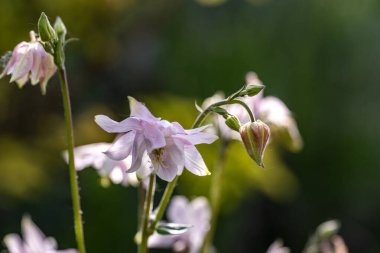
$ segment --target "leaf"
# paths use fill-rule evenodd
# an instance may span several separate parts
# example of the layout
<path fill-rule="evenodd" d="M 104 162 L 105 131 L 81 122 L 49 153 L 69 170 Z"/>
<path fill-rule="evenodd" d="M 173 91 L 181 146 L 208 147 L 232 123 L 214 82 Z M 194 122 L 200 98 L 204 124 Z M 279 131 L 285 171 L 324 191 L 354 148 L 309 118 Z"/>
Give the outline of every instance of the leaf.
<path fill-rule="evenodd" d="M 177 235 L 182 234 L 188 231 L 192 226 L 193 225 L 187 224 L 168 223 L 160 223 L 156 226 L 156 230 L 159 234 L 164 235 Z"/>

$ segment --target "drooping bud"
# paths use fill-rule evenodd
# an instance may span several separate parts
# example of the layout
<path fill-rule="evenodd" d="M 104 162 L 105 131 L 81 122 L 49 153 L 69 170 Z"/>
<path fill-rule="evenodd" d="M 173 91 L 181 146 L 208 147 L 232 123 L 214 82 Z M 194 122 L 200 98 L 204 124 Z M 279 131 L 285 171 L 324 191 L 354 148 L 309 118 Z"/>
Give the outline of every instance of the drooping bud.
<path fill-rule="evenodd" d="M 48 18 L 44 12 L 42 12 L 38 21 L 38 31 L 39 35 L 42 40 L 42 41 L 47 42 L 52 41 L 50 40 L 57 41 L 58 39 L 57 34 L 56 32 L 51 25 Z"/>
<path fill-rule="evenodd" d="M 263 162 L 263 158 L 264 152 L 270 136 L 270 129 L 268 125 L 259 120 L 255 121 L 244 124 L 240 129 L 240 134 L 245 147 L 249 155 L 259 166 L 264 167 Z"/>
<path fill-rule="evenodd" d="M 60 40 L 60 41 L 64 42 L 65 41 L 65 37 L 67 33 L 67 30 L 65 25 L 60 17 L 57 17 L 55 22 L 54 25 L 54 29 L 56 32 Z"/>
<path fill-rule="evenodd" d="M 239 119 L 235 116 L 230 114 L 229 115 L 224 118 L 226 118 L 225 123 L 227 126 L 233 130 L 237 131 L 238 132 L 240 131 L 240 127 L 241 127 Z"/>

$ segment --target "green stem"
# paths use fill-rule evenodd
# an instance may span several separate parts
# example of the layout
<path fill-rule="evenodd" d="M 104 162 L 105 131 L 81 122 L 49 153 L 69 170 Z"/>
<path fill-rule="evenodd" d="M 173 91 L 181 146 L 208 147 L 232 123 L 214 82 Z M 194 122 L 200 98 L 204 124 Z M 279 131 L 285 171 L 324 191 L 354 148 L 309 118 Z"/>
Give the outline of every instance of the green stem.
<path fill-rule="evenodd" d="M 70 178 L 72 201 L 73 206 L 74 222 L 76 239 L 79 253 L 84 253 L 86 252 L 85 248 L 82 217 L 81 214 L 80 199 L 78 183 L 77 174 L 76 174 L 74 158 L 74 142 L 73 123 L 71 109 L 70 98 L 67 77 L 65 67 L 66 66 L 62 65 L 58 67 L 58 74 L 60 79 L 63 101 L 65 118 L 67 135 L 67 139 L 69 162 L 69 166 Z"/>
<path fill-rule="evenodd" d="M 138 253 L 146 253 L 148 249 L 147 246 L 149 235 L 148 231 L 149 219 L 151 213 L 152 207 L 154 189 L 155 181 L 155 175 L 151 174 L 149 181 L 149 185 L 145 202 L 145 207 L 141 233 L 141 242 L 139 245 Z"/>
<path fill-rule="evenodd" d="M 212 176 L 210 188 L 210 196 L 211 212 L 212 212 L 210 224 L 210 228 L 204 240 L 202 247 L 200 251 L 202 253 L 207 253 L 207 251 L 210 247 L 211 243 L 212 243 L 216 228 L 217 221 L 219 215 L 222 184 L 223 172 L 224 165 L 227 147 L 228 147 L 228 142 L 223 140 L 219 147 L 218 157 L 214 169 Z"/>
<path fill-rule="evenodd" d="M 158 207 L 154 218 L 151 224 L 148 229 L 148 238 L 153 233 L 158 222 L 162 217 L 165 211 L 170 199 L 173 192 L 179 176 L 176 176 L 173 180 L 167 184 L 165 191 L 162 197 Z M 212 110 L 213 107 L 225 105 L 230 104 L 239 104 L 243 106 L 247 111 L 250 117 L 251 121 L 255 120 L 252 112 L 247 105 L 243 102 L 239 100 L 233 99 L 227 99 L 220 101 L 211 105 L 198 115 L 191 128 L 195 128 L 199 127 Z"/>

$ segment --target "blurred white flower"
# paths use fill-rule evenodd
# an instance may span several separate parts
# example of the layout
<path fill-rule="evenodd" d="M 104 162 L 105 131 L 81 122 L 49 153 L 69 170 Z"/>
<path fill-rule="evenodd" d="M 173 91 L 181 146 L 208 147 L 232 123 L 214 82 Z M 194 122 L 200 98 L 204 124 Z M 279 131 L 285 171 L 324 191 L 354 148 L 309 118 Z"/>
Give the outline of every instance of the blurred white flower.
<path fill-rule="evenodd" d="M 23 241 L 18 234 L 9 234 L 5 236 L 4 241 L 9 253 L 77 253 L 77 250 L 73 249 L 61 250 L 57 250 L 57 244 L 54 238 L 50 237 L 46 237 L 32 221 L 29 217 L 24 217 L 22 220 L 22 226 Z"/>
<path fill-rule="evenodd" d="M 92 167 L 97 170 L 100 176 L 104 177 L 108 177 L 114 184 L 121 184 L 125 186 L 131 185 L 135 186 L 138 185 L 138 180 L 135 173 L 127 173 L 126 171 L 130 168 L 131 164 L 131 156 L 128 156 L 126 159 L 118 161 L 110 159 L 107 155 L 103 154 L 111 147 L 112 143 L 95 143 L 77 147 L 74 149 L 75 159 L 75 164 L 76 170 L 80 171 L 87 167 Z M 67 151 L 64 151 L 63 155 L 66 162 L 68 162 L 68 155 Z"/>
<path fill-rule="evenodd" d="M 174 196 L 168 208 L 167 217 L 170 222 L 181 224 L 189 224 L 193 226 L 185 233 L 177 235 L 161 235 L 155 232 L 149 239 L 148 244 L 149 248 L 172 248 L 176 252 L 182 252 L 186 250 L 190 253 L 198 253 L 210 226 L 211 212 L 207 199 L 203 197 L 199 197 L 190 202 L 184 196 Z"/>

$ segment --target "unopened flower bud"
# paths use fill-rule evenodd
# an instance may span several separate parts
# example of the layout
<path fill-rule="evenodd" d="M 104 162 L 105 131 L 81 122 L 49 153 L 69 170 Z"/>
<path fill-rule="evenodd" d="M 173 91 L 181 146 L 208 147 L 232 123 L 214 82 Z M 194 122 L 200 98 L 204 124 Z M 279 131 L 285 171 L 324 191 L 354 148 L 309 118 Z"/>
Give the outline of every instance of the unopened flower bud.
<path fill-rule="evenodd" d="M 54 29 L 56 32 L 59 38 L 62 42 L 65 40 L 65 35 L 66 37 L 67 30 L 65 25 L 60 17 L 57 17 L 55 22 L 54 25 Z"/>
<path fill-rule="evenodd" d="M 258 94 L 260 92 L 266 87 L 260 83 L 256 82 L 253 83 L 249 83 L 246 87 L 240 94 L 242 96 L 246 96 L 244 95 L 250 96 L 254 96 Z"/>
<path fill-rule="evenodd" d="M 268 125 L 259 120 L 244 124 L 240 129 L 240 133 L 242 140 L 249 155 L 259 166 L 264 167 L 263 162 L 263 157 L 265 149 L 269 139 L 270 133 L 270 129 Z"/>
<path fill-rule="evenodd" d="M 227 126 L 233 130 L 240 132 L 238 131 L 240 131 L 240 127 L 241 127 L 239 119 L 237 117 L 233 115 L 229 114 L 226 118 L 225 123 Z"/>
<path fill-rule="evenodd" d="M 56 31 L 53 28 L 50 23 L 48 18 L 44 12 L 42 12 L 38 21 L 38 32 L 41 39 L 43 41 L 47 42 L 53 40 L 53 41 L 57 41 L 58 39 Z"/>

